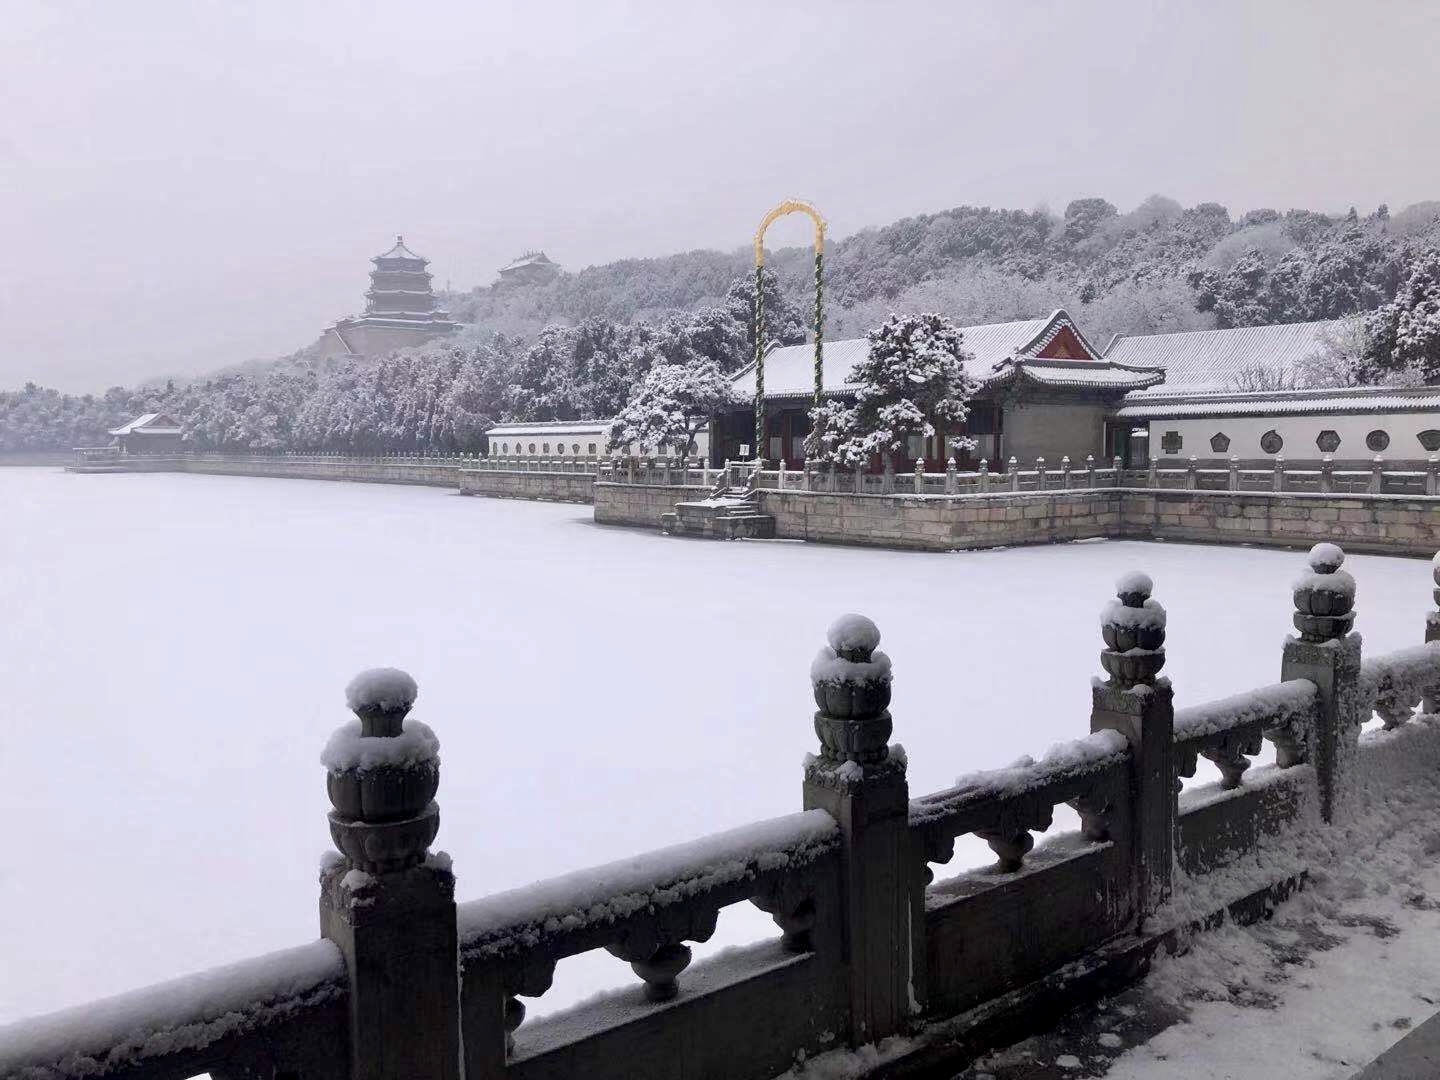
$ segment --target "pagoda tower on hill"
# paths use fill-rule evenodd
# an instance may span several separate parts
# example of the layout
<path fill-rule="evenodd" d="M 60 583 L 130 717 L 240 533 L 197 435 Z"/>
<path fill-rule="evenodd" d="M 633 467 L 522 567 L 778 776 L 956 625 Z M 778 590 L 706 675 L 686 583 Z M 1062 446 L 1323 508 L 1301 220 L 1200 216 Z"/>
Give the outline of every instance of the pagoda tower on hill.
<path fill-rule="evenodd" d="M 440 308 L 432 288 L 431 274 L 427 271 L 428 260 L 412 252 L 398 234 L 394 246 L 374 259 L 365 313 L 340 320 L 325 330 L 321 343 L 324 355 L 383 356 L 396 350 L 416 345 L 453 331 L 456 327 L 448 312 Z"/>

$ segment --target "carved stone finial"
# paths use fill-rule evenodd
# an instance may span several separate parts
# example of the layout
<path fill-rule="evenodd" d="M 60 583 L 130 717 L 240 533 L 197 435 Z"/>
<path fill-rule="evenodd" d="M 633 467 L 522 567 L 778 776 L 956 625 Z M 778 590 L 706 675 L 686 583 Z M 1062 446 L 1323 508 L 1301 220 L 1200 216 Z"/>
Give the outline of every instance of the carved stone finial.
<path fill-rule="evenodd" d="M 888 740 L 894 727 L 888 708 L 891 696 L 891 663 L 886 653 L 879 651 L 880 633 L 874 622 L 864 616 L 848 613 L 833 622 L 827 632 L 828 645 L 820 650 L 812 664 L 810 673 L 816 704 L 815 729 L 822 745 L 822 758 L 831 763 L 854 762 L 864 765 L 883 762 L 889 757 Z"/>
<path fill-rule="evenodd" d="M 346 688 L 346 702 L 358 719 L 341 726 L 331 736 L 320 759 L 327 769 L 327 789 L 333 808 L 329 815 L 331 838 L 353 867 L 372 873 L 392 873 L 420 863 L 439 829 L 439 811 L 434 799 L 439 783 L 438 739 L 426 724 L 405 720 L 419 692 L 413 677 L 398 669 L 382 668 L 360 672 Z"/>
<path fill-rule="evenodd" d="M 1152 685 L 1165 662 L 1164 650 L 1166 615 L 1164 608 L 1151 597 L 1153 582 L 1149 576 L 1140 572 L 1132 572 L 1121 576 L 1116 583 L 1117 600 L 1108 601 L 1101 614 L 1101 628 L 1106 647 L 1101 654 L 1101 662 L 1112 683 L 1126 689 L 1138 685 Z"/>
<path fill-rule="evenodd" d="M 1343 638 L 1353 627 L 1354 617 L 1355 581 L 1349 573 L 1341 569 L 1346 555 L 1340 547 L 1332 543 L 1320 543 L 1313 547 L 1308 556 L 1309 569 L 1293 586 L 1293 598 L 1296 611 L 1292 620 L 1302 640 L 1317 643 Z"/>

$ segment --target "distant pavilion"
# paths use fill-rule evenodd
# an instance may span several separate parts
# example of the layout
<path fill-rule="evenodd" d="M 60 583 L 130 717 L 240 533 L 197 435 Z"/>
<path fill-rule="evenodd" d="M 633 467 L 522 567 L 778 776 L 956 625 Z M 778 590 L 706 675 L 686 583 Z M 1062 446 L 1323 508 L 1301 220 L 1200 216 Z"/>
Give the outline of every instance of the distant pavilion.
<path fill-rule="evenodd" d="M 398 235 L 392 249 L 372 259 L 371 284 L 366 294 L 365 314 L 340 320 L 326 330 L 320 342 L 325 356 L 382 356 L 400 349 L 417 345 L 457 329 L 448 312 L 439 307 L 427 266 L 429 260 L 417 255 L 406 246 L 402 236 Z"/>

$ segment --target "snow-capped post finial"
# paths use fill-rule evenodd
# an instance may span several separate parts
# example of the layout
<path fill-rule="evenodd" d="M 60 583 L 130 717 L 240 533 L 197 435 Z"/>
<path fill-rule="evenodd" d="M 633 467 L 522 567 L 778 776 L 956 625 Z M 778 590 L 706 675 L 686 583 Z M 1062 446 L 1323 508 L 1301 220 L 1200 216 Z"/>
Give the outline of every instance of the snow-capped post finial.
<path fill-rule="evenodd" d="M 1315 545 L 1307 555 L 1308 569 L 1296 582 L 1293 588 L 1295 611 L 1293 621 L 1302 641 L 1318 643 L 1344 638 L 1353 627 L 1354 618 L 1355 582 L 1353 577 L 1341 568 L 1345 558 L 1343 550 L 1336 544 L 1324 542 Z"/>
<path fill-rule="evenodd" d="M 846 614 L 835 620 L 827 630 L 827 645 L 821 648 L 811 665 L 810 675 L 816 704 L 815 729 L 821 743 L 823 761 L 830 763 L 857 763 L 862 766 L 885 762 L 890 756 L 888 741 L 894 727 L 888 708 L 891 696 L 891 661 L 878 647 L 881 634 L 873 621 L 862 615 Z"/>
<path fill-rule="evenodd" d="M 345 688 L 346 703 L 357 718 L 334 730 L 320 758 L 327 771 L 327 789 L 333 808 L 329 815 L 331 837 L 352 868 L 379 874 L 401 871 L 420 862 L 438 830 L 439 814 L 434 798 L 439 784 L 439 742 L 428 725 L 406 718 L 419 693 L 411 675 L 394 667 L 363 670 Z"/>
<path fill-rule="evenodd" d="M 1101 612 L 1101 628 L 1106 647 L 1101 654 L 1101 662 L 1112 683 L 1126 689 L 1139 685 L 1152 685 L 1165 662 L 1166 612 L 1151 596 L 1154 581 L 1141 571 L 1123 574 L 1116 582 L 1116 599 L 1108 602 Z"/>

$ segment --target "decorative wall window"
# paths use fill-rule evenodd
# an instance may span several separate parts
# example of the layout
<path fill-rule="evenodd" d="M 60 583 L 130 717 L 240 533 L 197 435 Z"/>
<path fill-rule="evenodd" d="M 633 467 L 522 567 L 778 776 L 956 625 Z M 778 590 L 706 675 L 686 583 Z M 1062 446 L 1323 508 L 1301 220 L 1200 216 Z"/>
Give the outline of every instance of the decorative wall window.
<path fill-rule="evenodd" d="M 1430 429 L 1419 433 L 1418 439 L 1425 450 L 1431 452 L 1440 451 L 1440 430 Z"/>
<path fill-rule="evenodd" d="M 1341 438 L 1337 431 L 1331 429 L 1321 430 L 1316 439 L 1316 444 L 1322 453 L 1334 453 L 1341 446 Z"/>
<path fill-rule="evenodd" d="M 1161 446 L 1163 453 L 1167 454 L 1176 454 L 1180 452 L 1183 446 L 1183 439 L 1181 435 L 1178 431 L 1170 430 L 1172 431 L 1166 431 L 1162 437 Z"/>
<path fill-rule="evenodd" d="M 508 442 L 502 444 L 502 453 L 507 454 L 509 453 L 509 447 Z"/>
<path fill-rule="evenodd" d="M 592 456 L 596 454 L 597 450 L 597 444 L 591 442 L 588 446 L 588 454 Z"/>
<path fill-rule="evenodd" d="M 532 442 L 528 446 L 528 452 L 532 454 L 536 453 L 536 444 Z"/>
<path fill-rule="evenodd" d="M 1262 451 L 1269 454 L 1277 454 L 1283 449 L 1284 441 L 1277 431 L 1271 429 L 1260 436 L 1260 446 Z"/>
<path fill-rule="evenodd" d="M 580 444 L 574 443 L 572 446 L 572 453 L 579 455 L 580 451 Z M 593 446 L 591 451 L 593 454 Z"/>
<path fill-rule="evenodd" d="M 548 442 L 543 444 L 543 454 L 550 454 L 550 445 Z"/>
<path fill-rule="evenodd" d="M 1224 453 L 1228 451 L 1230 444 L 1230 438 L 1222 432 L 1218 432 L 1210 438 L 1211 450 L 1216 453 Z"/>
<path fill-rule="evenodd" d="M 1387 432 L 1381 429 L 1377 429 L 1368 433 L 1366 437 L 1366 444 L 1368 449 L 1375 452 L 1383 451 L 1387 449 L 1390 443 L 1390 437 Z"/>

